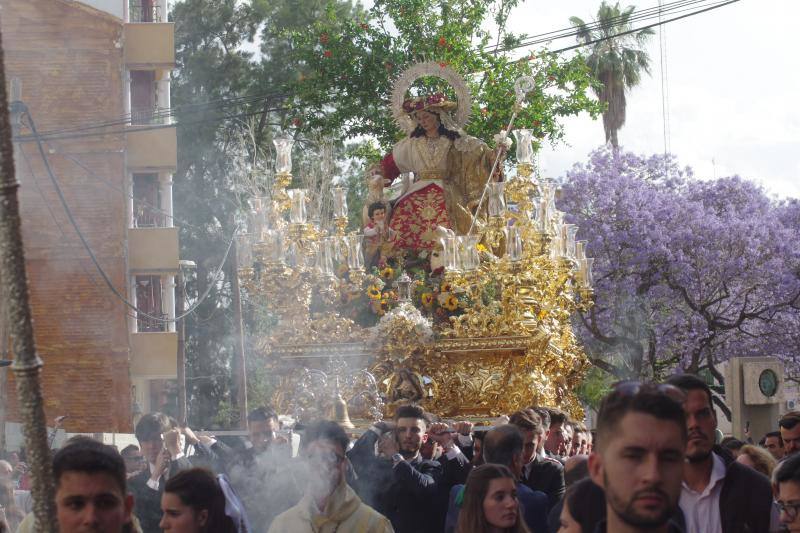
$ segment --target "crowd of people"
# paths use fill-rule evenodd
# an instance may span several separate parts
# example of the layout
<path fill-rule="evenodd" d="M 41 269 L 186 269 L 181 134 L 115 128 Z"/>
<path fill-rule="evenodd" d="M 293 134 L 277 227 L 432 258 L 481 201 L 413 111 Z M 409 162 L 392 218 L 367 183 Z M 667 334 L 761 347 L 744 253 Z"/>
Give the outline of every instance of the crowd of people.
<path fill-rule="evenodd" d="M 53 457 L 59 532 L 288 533 L 396 532 L 401 533 L 555 532 L 572 533 L 619 532 L 800 532 L 800 411 L 784 414 L 777 429 L 755 443 L 720 438 L 710 388 L 692 375 L 675 375 L 662 384 L 619 382 L 604 399 L 591 431 L 556 408 L 531 406 L 503 417 L 491 426 L 474 426 L 471 422 L 440 419 L 413 404 L 398 406 L 392 420 L 378 421 L 361 434 L 349 435 L 337 422 L 322 420 L 297 429 L 301 438 L 295 451 L 293 433 L 282 430 L 277 413 L 263 407 L 249 414 L 247 445 L 194 433 L 160 412 L 144 415 L 134 428 L 138 443 L 120 451 L 86 437 L 71 438 Z M 13 486 L 14 466 L 0 460 L 0 496 L 5 530 L 35 531 L 29 493 Z"/>

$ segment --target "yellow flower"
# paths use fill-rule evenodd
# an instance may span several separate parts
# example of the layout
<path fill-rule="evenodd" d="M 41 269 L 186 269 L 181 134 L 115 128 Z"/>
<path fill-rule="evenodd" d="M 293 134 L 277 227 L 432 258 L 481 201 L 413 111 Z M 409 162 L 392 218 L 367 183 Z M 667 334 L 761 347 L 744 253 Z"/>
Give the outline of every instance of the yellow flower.
<path fill-rule="evenodd" d="M 443 305 L 443 307 L 449 311 L 454 311 L 458 308 L 459 302 L 457 298 L 454 295 L 450 294 L 447 298 Z"/>
<path fill-rule="evenodd" d="M 488 252 L 488 250 L 486 246 L 481 243 L 477 243 L 476 247 L 479 252 Z"/>
<path fill-rule="evenodd" d="M 389 279 L 393 278 L 394 274 L 394 270 L 390 267 L 384 267 L 386 268 L 382 269 L 380 273 L 381 277 Z"/>
<path fill-rule="evenodd" d="M 441 293 L 446 293 L 450 292 L 452 288 L 450 284 L 449 283 L 445 283 L 441 285 L 440 290 Z"/>
<path fill-rule="evenodd" d="M 426 292 L 421 295 L 421 301 L 424 307 L 431 307 L 433 303 L 434 299 L 432 293 Z"/>
<path fill-rule="evenodd" d="M 368 288 L 367 293 L 368 297 L 371 299 L 376 300 L 380 300 L 382 295 L 381 290 L 377 285 L 373 285 Z"/>

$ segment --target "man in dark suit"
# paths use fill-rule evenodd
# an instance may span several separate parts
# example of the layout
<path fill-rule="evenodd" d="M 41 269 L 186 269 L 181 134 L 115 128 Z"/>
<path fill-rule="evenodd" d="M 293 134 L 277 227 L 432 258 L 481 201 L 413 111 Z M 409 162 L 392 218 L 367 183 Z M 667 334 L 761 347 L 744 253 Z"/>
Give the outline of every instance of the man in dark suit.
<path fill-rule="evenodd" d="M 143 455 L 148 464 L 141 472 L 128 480 L 129 491 L 134 495 L 134 513 L 140 522 L 143 533 L 160 533 L 159 523 L 161 519 L 161 498 L 166 480 L 180 470 L 190 468 L 192 465 L 184 455 L 180 445 L 180 429 L 176 427 L 175 422 L 162 413 L 155 412 L 144 415 L 136 425 L 135 432 Z"/>
<path fill-rule="evenodd" d="M 524 439 L 522 482 L 532 490 L 544 492 L 548 497 L 548 506 L 553 507 L 564 495 L 565 491 L 564 468 L 558 461 L 539 453 L 543 441 L 545 437 L 545 429 L 540 416 L 530 408 L 513 413 L 510 417 L 509 423 L 517 427 L 522 434 Z"/>
<path fill-rule="evenodd" d="M 396 410 L 394 423 L 378 422 L 362 435 L 347 454 L 359 479 L 355 482 L 356 490 L 363 501 L 390 519 L 396 533 L 437 533 L 441 531 L 436 508 L 438 486 L 442 473 L 440 462 L 422 459 L 420 452 L 421 444 L 427 440 L 427 421 L 423 410 L 415 405 L 404 405 Z M 375 455 L 375 449 L 380 440 L 381 457 Z"/>

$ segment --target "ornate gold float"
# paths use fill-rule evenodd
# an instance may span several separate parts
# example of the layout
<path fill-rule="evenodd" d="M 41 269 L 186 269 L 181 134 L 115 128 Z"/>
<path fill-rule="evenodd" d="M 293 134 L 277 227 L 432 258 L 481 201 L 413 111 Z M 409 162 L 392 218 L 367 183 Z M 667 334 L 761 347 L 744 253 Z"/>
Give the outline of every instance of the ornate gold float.
<path fill-rule="evenodd" d="M 448 417 L 494 417 L 533 404 L 562 406 L 577 416 L 582 410 L 574 392 L 589 364 L 569 324 L 574 310 L 592 305 L 592 259 L 586 257 L 585 242 L 575 240 L 577 227 L 566 223 L 554 204 L 555 185 L 534 175 L 531 131 L 515 129 L 517 172 L 500 183 L 489 178 L 477 204 L 469 207 L 474 226 L 466 236 L 442 230 L 427 269 L 418 267 L 420 257 L 396 256 L 379 268 L 365 268 L 362 234 L 345 232 L 347 209 L 344 193 L 335 191 L 333 215 L 325 228 L 307 221 L 305 191 L 291 188 L 291 140 L 276 141 L 277 161 L 270 197 L 254 199 L 247 232 L 237 240 L 240 283 L 250 299 L 258 300 L 275 319 L 275 324 L 258 342 L 279 381 L 274 399 L 276 409 L 304 419 L 330 415 L 369 419 L 391 414 L 397 405 L 412 401 L 421 403 L 429 411 Z M 518 82 L 518 105 L 523 105 L 528 79 Z M 431 75 L 433 71 L 416 65 L 413 76 Z M 469 102 L 468 95 L 459 94 L 460 102 Z M 452 71 L 444 79 L 456 80 Z"/>

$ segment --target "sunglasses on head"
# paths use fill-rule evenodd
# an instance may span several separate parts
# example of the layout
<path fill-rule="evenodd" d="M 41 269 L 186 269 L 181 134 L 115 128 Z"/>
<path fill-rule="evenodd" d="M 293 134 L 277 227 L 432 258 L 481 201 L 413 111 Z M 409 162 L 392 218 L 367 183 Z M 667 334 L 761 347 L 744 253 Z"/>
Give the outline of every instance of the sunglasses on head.
<path fill-rule="evenodd" d="M 623 380 L 612 385 L 612 394 L 625 397 L 631 396 L 635 396 L 642 392 L 662 394 L 672 399 L 677 402 L 682 403 L 686 400 L 686 394 L 679 388 L 670 384 L 645 383 L 633 380 Z"/>

